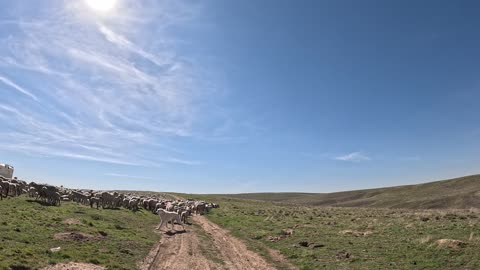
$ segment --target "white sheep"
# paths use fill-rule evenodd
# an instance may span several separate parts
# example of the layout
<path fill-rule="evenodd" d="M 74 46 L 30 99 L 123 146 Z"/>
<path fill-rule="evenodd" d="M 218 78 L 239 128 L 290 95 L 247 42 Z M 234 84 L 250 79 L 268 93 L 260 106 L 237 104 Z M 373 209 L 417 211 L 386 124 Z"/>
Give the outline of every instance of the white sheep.
<path fill-rule="evenodd" d="M 97 197 L 93 196 L 89 198 L 89 203 L 92 209 L 93 207 L 93 205 L 96 204 L 96 208 L 98 209 L 100 204 L 101 204 L 101 199 Z"/>
<path fill-rule="evenodd" d="M 35 197 L 36 195 L 36 189 L 33 187 L 29 187 L 28 192 L 28 196 L 31 197 Z"/>
<path fill-rule="evenodd" d="M 184 224 L 188 223 L 188 218 L 190 215 L 190 210 L 184 210 L 183 212 L 182 210 L 180 214 L 181 220 Z"/>
<path fill-rule="evenodd" d="M 14 183 L 9 183 L 8 196 L 17 196 L 19 195 L 18 188 L 18 184 Z"/>
<path fill-rule="evenodd" d="M 130 200 L 128 206 L 129 209 L 137 211 L 138 210 L 138 206 L 139 200 L 138 198 L 133 198 L 131 199 Z"/>

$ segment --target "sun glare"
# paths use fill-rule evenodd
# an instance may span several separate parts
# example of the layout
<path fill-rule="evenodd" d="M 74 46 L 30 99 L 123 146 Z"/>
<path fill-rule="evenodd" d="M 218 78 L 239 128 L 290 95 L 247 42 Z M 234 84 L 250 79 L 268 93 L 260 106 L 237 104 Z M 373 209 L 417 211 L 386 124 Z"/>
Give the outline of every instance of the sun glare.
<path fill-rule="evenodd" d="M 105 12 L 109 11 L 114 8 L 117 1 L 118 0 L 85 0 L 86 4 L 92 9 L 96 11 Z"/>

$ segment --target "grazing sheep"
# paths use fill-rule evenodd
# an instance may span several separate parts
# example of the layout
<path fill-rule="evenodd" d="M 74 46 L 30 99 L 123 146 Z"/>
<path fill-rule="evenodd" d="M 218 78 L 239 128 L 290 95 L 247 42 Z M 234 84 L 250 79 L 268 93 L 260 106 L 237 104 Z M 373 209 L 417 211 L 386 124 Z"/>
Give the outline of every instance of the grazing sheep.
<path fill-rule="evenodd" d="M 93 205 L 96 204 L 96 208 L 99 209 L 99 205 L 101 204 L 101 199 L 93 196 L 89 199 L 89 202 L 92 209 L 93 207 Z"/>
<path fill-rule="evenodd" d="M 120 194 L 114 193 L 116 194 L 117 194 L 117 195 L 114 200 L 114 207 L 120 207 L 122 204 L 125 196 L 123 195 L 125 194 Z"/>
<path fill-rule="evenodd" d="M 15 196 L 19 195 L 18 189 L 18 185 L 14 183 L 9 183 L 9 187 L 7 196 Z"/>
<path fill-rule="evenodd" d="M 197 215 L 203 215 L 205 213 L 206 207 L 205 203 L 201 202 L 196 202 L 194 208 L 196 216 Z"/>
<path fill-rule="evenodd" d="M 56 205 L 60 206 L 61 204 L 61 196 L 59 192 L 54 192 L 56 193 L 51 194 L 49 200 L 50 200 L 50 204 L 55 205 Z"/>
<path fill-rule="evenodd" d="M 187 224 L 188 222 L 188 216 L 190 216 L 190 211 L 188 210 L 184 210 L 186 211 L 182 211 L 180 214 L 181 220 L 184 224 Z"/>
<path fill-rule="evenodd" d="M 58 193 L 58 189 L 57 188 L 53 186 L 49 186 L 45 185 L 46 186 L 43 186 L 40 193 L 42 198 L 44 198 L 46 202 L 50 204 L 51 205 L 60 205 L 61 197 L 62 196 Z"/>
<path fill-rule="evenodd" d="M 33 182 L 31 182 L 29 186 L 34 187 L 37 193 L 36 200 L 39 198 L 51 204 L 55 201 L 56 197 L 55 193 L 59 191 L 57 187 L 41 184 L 37 184 Z"/>
<path fill-rule="evenodd" d="M 101 194 L 102 198 L 102 208 L 113 208 L 114 206 L 115 199 L 115 195 L 107 192 L 104 192 Z"/>
<path fill-rule="evenodd" d="M 0 185 L 2 188 L 2 192 L 5 197 L 9 196 L 8 195 L 9 184 L 11 184 L 7 181 L 3 180 L 4 181 L 0 181 Z"/>
<path fill-rule="evenodd" d="M 152 211 L 152 213 L 156 213 L 154 212 L 156 207 L 156 206 L 159 201 L 155 199 L 150 199 L 152 200 L 149 200 L 148 206 L 148 210 Z"/>
<path fill-rule="evenodd" d="M 174 230 L 174 221 L 175 221 L 182 226 L 183 230 L 185 230 L 185 228 L 180 218 L 180 216 L 178 213 L 174 212 L 170 212 L 163 209 L 159 209 L 158 208 L 157 213 L 160 217 L 161 221 L 157 228 L 155 229 L 160 230 L 163 225 L 167 226 L 168 222 L 171 222 L 172 226 L 172 230 Z"/>
<path fill-rule="evenodd" d="M 36 190 L 32 185 L 30 188 L 29 186 L 28 192 L 28 196 L 31 197 L 35 197 L 36 195 Z"/>
<path fill-rule="evenodd" d="M 145 199 L 142 201 L 142 205 L 144 209 L 149 210 L 149 203 L 150 199 Z"/>
<path fill-rule="evenodd" d="M 123 207 L 128 208 L 129 208 L 129 203 L 130 199 L 126 197 L 123 199 L 122 205 Z"/>
<path fill-rule="evenodd" d="M 165 211 L 173 211 L 175 210 L 175 206 L 172 202 L 168 202 L 165 209 L 167 210 Z"/>
<path fill-rule="evenodd" d="M 138 209 L 138 205 L 139 199 L 135 198 L 131 198 L 133 199 L 130 199 L 128 206 L 129 209 L 137 211 Z"/>
<path fill-rule="evenodd" d="M 72 201 L 82 204 L 88 204 L 88 196 L 80 192 L 76 191 L 72 191 L 71 196 Z"/>
<path fill-rule="evenodd" d="M 165 204 L 164 202 L 161 202 L 157 203 L 153 212 L 156 213 L 158 209 L 165 209 Z"/>

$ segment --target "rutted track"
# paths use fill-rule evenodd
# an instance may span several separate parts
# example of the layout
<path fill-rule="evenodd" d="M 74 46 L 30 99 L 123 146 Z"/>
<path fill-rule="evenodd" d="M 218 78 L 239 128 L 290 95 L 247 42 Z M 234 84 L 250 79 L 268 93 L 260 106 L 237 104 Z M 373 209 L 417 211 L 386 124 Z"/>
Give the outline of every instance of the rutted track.
<path fill-rule="evenodd" d="M 170 235 L 165 234 L 160 242 L 156 245 L 145 259 L 140 266 L 142 270 L 173 269 L 183 270 L 204 269 L 236 269 L 241 270 L 245 269 L 272 270 L 276 268 L 259 255 L 247 249 L 246 245 L 241 241 L 229 235 L 227 231 L 214 224 L 202 216 L 194 216 L 191 221 L 198 226 L 187 226 L 187 232 Z M 205 254 L 204 250 L 212 247 L 205 247 L 209 244 L 199 240 L 199 233 L 208 235 L 215 250 L 215 254 Z M 291 269 L 296 269 L 278 254 L 272 251 L 271 254 L 276 260 L 280 260 Z M 214 255 L 215 260 L 211 259 Z"/>

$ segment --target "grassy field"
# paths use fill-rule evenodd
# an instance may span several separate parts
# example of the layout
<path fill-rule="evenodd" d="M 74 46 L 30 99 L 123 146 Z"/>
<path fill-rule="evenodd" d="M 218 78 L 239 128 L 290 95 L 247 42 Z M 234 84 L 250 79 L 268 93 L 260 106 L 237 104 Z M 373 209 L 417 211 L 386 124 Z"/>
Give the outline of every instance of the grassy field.
<path fill-rule="evenodd" d="M 141 211 L 134 212 L 124 209 L 113 210 L 111 209 L 99 210 L 73 203 L 64 203 L 59 207 L 42 205 L 24 196 L 0 201 L 0 269 L 38 269 L 46 265 L 70 261 L 87 262 L 105 266 L 109 269 L 135 269 L 136 263 L 142 259 L 159 239 L 160 235 L 153 232 L 154 226 L 158 224 L 158 217 L 149 212 Z M 61 247 L 60 252 L 51 252 L 50 248 Z"/>
<path fill-rule="evenodd" d="M 372 189 L 330 193 L 255 193 L 224 195 L 234 198 L 248 199 L 270 201 L 294 204 L 325 206 L 360 207 L 395 208 L 424 209 L 443 209 L 447 208 L 458 209 L 474 207 L 480 208 L 480 175 L 472 175 L 458 178 L 427 183 L 422 184 Z"/>
<path fill-rule="evenodd" d="M 268 258 L 265 246 L 278 250 L 302 269 L 480 269 L 480 213 L 470 210 L 402 210 L 363 208 L 340 208 L 305 206 L 281 205 L 270 202 L 263 202 L 214 196 L 195 196 L 199 198 L 220 203 L 221 208 L 212 210 L 208 217 L 212 221 L 230 230 L 232 234 L 245 240 L 251 248 L 263 254 Z M 292 229 L 293 233 L 289 236 L 287 231 L 282 233 L 282 229 Z"/>

